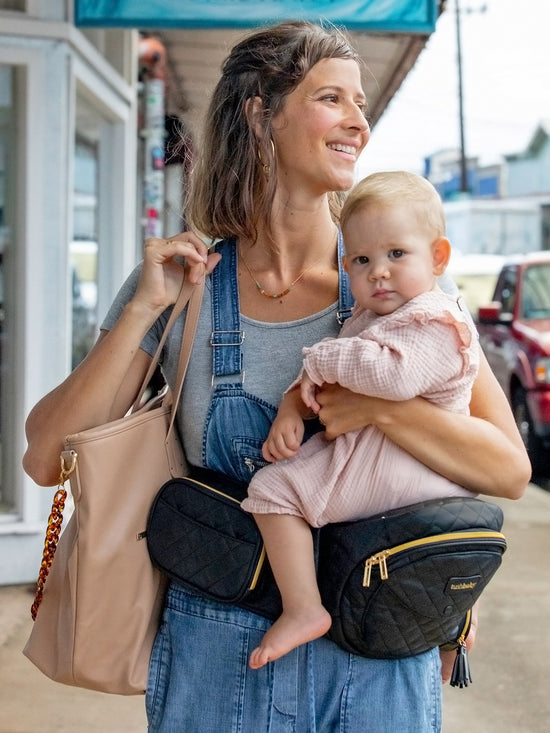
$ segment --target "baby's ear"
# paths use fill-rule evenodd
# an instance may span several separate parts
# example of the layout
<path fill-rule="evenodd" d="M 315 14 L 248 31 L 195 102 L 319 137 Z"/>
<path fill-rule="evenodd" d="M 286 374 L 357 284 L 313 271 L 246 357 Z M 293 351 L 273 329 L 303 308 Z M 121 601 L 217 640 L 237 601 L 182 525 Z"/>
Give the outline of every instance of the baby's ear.
<path fill-rule="evenodd" d="M 433 243 L 432 248 L 434 274 L 439 276 L 444 272 L 449 262 L 451 253 L 451 246 L 449 240 L 444 237 L 439 238 Z"/>
<path fill-rule="evenodd" d="M 347 256 L 345 255 L 343 255 L 342 259 L 342 263 L 343 267 L 346 272 L 349 272 L 347 260 Z"/>

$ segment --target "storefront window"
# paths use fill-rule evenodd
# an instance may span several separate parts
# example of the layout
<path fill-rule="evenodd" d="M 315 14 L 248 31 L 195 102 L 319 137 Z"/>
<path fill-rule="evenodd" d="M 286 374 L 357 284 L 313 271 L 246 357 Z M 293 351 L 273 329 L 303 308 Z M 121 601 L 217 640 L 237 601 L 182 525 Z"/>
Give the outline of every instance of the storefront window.
<path fill-rule="evenodd" d="M 99 166 L 98 141 L 100 120 L 89 105 L 84 100 L 77 98 L 77 128 L 74 152 L 73 227 L 73 235 L 69 249 L 70 273 L 72 289 L 72 368 L 78 365 L 87 354 L 94 342 L 97 334 L 98 250 L 98 200 L 99 196 L 98 171 Z"/>

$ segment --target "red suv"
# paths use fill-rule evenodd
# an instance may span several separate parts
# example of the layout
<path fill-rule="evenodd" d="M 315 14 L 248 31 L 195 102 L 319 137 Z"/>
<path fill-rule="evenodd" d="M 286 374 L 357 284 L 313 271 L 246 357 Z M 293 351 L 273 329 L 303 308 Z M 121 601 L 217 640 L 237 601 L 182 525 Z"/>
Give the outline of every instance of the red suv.
<path fill-rule="evenodd" d="M 504 265 L 497 280 L 492 304 L 479 308 L 478 321 L 481 344 L 491 366 L 508 397 L 518 426 L 529 453 L 534 473 L 546 475 L 550 470 L 550 251 L 543 251 L 523 256 Z"/>

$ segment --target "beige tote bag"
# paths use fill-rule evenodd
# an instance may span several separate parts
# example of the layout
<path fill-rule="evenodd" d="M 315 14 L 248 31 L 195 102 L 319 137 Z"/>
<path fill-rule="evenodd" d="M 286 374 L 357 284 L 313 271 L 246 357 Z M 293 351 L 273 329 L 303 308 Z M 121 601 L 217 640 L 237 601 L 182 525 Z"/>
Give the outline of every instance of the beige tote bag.
<path fill-rule="evenodd" d="M 62 471 L 48 527 L 36 598 L 32 611 L 36 619 L 23 652 L 42 672 L 54 681 L 99 691 L 128 695 L 144 693 L 151 650 L 160 617 L 165 585 L 163 575 L 151 565 L 144 533 L 149 509 L 158 490 L 169 478 L 187 475 L 187 463 L 173 422 L 194 338 L 204 285 L 194 285 L 185 281 L 141 390 L 129 415 L 102 426 L 66 437 L 66 449 L 61 456 Z M 169 329 L 187 303 L 188 307 L 175 390 L 158 396 L 136 409 L 157 364 Z M 65 530 L 59 535 L 66 492 L 63 485 L 68 476 L 74 501 L 74 511 Z"/>

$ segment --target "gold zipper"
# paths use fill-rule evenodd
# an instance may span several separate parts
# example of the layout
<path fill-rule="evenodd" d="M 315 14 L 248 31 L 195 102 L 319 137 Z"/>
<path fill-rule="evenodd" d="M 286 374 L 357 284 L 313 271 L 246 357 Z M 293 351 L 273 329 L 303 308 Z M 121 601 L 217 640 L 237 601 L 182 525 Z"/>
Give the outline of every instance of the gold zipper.
<path fill-rule="evenodd" d="M 469 609 L 466 614 L 465 622 L 462 630 L 456 642 L 460 646 L 466 646 L 465 640 L 469 632 L 471 623 L 471 609 Z"/>
<path fill-rule="evenodd" d="M 250 584 L 248 590 L 254 590 L 258 581 L 266 556 L 265 546 L 262 545 L 262 549 Z M 219 490 L 192 478 L 188 478 L 186 479 L 209 490 L 239 505 L 242 503 L 239 500 Z"/>
<path fill-rule="evenodd" d="M 240 505 L 241 502 L 233 497 L 221 491 L 199 481 L 195 479 L 191 478 L 186 479 L 209 490 L 210 491 L 215 493 L 235 503 Z"/>
<path fill-rule="evenodd" d="M 458 540 L 493 539 L 500 539 L 505 541 L 505 537 L 502 533 L 495 531 L 484 530 L 482 531 L 460 532 L 452 532 L 414 540 L 381 551 L 368 558 L 365 562 L 363 581 L 363 587 L 370 587 L 370 582 L 372 569 L 375 565 L 379 565 L 381 581 L 388 578 L 387 558 L 401 552 L 424 545 L 437 544 L 448 541 Z"/>
<path fill-rule="evenodd" d="M 250 585 L 248 590 L 253 590 L 256 586 L 259 576 L 265 560 L 266 555 L 265 546 L 262 545 L 262 549 L 260 557 Z"/>

